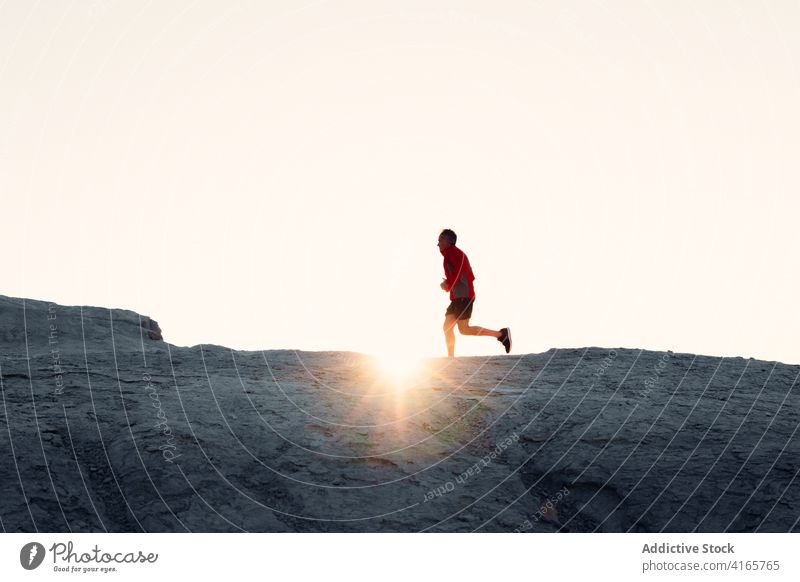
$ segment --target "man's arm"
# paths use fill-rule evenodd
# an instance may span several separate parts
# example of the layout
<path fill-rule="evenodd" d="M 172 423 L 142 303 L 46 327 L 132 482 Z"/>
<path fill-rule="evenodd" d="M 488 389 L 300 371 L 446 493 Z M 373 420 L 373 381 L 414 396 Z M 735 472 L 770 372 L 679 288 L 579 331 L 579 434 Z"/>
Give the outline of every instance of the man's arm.
<path fill-rule="evenodd" d="M 445 257 L 444 262 L 445 279 L 442 282 L 441 286 L 443 290 L 449 292 L 453 285 L 455 280 L 452 274 L 454 270 L 452 264 L 450 264 L 447 257 Z"/>
<path fill-rule="evenodd" d="M 462 272 L 462 266 L 453 264 L 457 259 L 452 256 L 444 258 L 444 266 L 446 277 L 446 286 L 445 291 L 450 291 L 459 279 Z"/>

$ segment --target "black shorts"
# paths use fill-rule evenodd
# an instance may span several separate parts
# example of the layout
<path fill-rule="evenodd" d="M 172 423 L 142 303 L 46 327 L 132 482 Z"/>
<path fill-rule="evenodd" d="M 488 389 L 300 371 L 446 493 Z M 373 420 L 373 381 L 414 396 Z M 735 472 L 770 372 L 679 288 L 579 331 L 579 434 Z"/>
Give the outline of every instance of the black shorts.
<path fill-rule="evenodd" d="M 470 298 L 457 298 L 452 300 L 447 309 L 445 314 L 446 316 L 452 314 L 456 315 L 456 320 L 467 320 L 471 318 L 474 300 Z"/>

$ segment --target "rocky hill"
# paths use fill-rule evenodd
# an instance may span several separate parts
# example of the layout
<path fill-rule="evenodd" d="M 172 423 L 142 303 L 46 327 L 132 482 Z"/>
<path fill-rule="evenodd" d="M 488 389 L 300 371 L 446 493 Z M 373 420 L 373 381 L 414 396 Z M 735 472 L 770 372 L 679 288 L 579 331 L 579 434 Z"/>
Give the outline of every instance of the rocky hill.
<path fill-rule="evenodd" d="M 0 296 L 0 373 L 3 407 L 0 417 L 0 519 L 4 532 L 174 531 L 553 532 L 799 532 L 800 507 L 797 366 L 759 360 L 601 347 L 552 349 L 544 353 L 426 360 L 420 370 L 402 383 L 386 375 L 370 356 L 349 352 L 313 352 L 294 350 L 238 351 L 216 345 L 173 346 L 153 319 L 124 309 L 56 305 L 50 302 Z"/>

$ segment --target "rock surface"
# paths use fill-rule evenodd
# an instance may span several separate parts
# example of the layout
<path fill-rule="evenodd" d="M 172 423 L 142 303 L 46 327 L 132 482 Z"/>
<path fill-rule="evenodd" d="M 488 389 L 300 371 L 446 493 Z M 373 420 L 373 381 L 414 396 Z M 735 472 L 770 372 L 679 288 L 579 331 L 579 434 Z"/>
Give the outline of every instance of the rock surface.
<path fill-rule="evenodd" d="M 800 507 L 797 366 L 747 359 L 600 347 L 553 349 L 540 354 L 428 359 L 421 370 L 401 384 L 386 375 L 369 356 L 351 352 L 237 351 L 213 344 L 179 348 L 163 341 L 157 322 L 129 310 L 67 306 L 0 295 L 0 373 L 3 408 L 0 418 L 0 522 L 5 532 L 175 531 L 512 532 L 799 532 Z"/>

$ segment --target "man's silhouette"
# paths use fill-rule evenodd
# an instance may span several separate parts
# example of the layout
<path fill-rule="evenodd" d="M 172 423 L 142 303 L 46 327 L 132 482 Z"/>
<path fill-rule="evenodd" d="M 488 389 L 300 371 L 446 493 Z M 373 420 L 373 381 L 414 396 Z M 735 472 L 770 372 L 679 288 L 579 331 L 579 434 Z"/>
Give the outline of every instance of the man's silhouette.
<path fill-rule="evenodd" d="M 445 313 L 444 332 L 449 358 L 454 357 L 455 335 L 453 328 L 457 324 L 461 335 L 483 335 L 493 337 L 502 343 L 507 354 L 511 348 L 510 328 L 506 327 L 496 331 L 477 326 L 470 326 L 469 323 L 475 298 L 473 283 L 474 277 L 469 261 L 465 253 L 456 246 L 457 236 L 451 229 L 443 229 L 440 234 L 438 240 L 438 247 L 444 258 L 445 279 L 441 282 L 440 287 L 445 291 L 449 291 L 451 302 Z"/>

